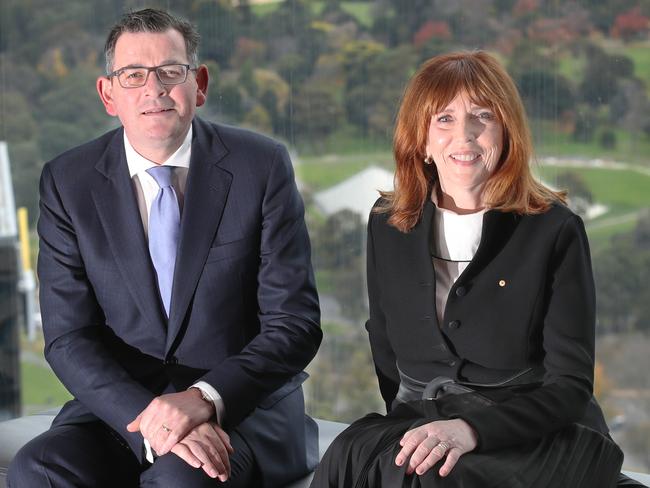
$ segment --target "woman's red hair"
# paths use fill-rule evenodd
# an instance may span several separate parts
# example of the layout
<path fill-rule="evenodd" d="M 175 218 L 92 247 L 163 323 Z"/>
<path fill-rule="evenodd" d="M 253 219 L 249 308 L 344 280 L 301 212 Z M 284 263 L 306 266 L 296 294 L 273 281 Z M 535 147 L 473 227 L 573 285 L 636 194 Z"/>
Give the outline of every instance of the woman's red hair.
<path fill-rule="evenodd" d="M 483 198 L 488 208 L 523 214 L 543 213 L 554 202 L 566 200 L 564 193 L 551 191 L 533 177 L 529 164 L 532 157 L 532 142 L 523 104 L 513 80 L 495 58 L 485 52 L 458 52 L 437 56 L 424 63 L 407 85 L 397 118 L 393 144 L 396 167 L 394 191 L 381 193 L 386 202 L 375 211 L 391 213 L 388 222 L 403 232 L 407 232 L 418 222 L 425 204 L 437 179 L 435 164 L 424 165 L 429 126 L 432 116 L 441 111 L 460 93 L 466 93 L 474 103 L 492 110 L 504 127 L 503 151 L 497 168 L 486 183 Z"/>

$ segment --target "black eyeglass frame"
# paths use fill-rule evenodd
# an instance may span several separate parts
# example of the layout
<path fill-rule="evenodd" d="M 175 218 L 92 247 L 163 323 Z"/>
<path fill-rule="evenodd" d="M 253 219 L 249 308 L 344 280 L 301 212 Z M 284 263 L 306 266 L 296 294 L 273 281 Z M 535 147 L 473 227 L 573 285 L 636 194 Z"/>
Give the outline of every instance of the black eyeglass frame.
<path fill-rule="evenodd" d="M 192 68 L 190 64 L 178 63 L 168 63 L 166 64 L 152 67 L 138 66 L 128 66 L 116 70 L 107 75 L 109 79 L 114 77 L 118 79 L 118 83 L 125 89 L 140 88 L 146 84 L 149 76 L 152 71 L 155 72 L 157 79 L 162 85 L 169 86 L 178 85 L 184 83 L 187 79 L 188 72 L 192 71 L 196 72 L 198 68 Z M 158 70 L 170 66 L 183 66 L 185 69 L 185 75 L 182 81 L 171 83 L 163 81 L 159 75 Z M 134 86 L 125 86 L 120 78 L 120 75 L 127 70 L 131 70 L 132 69 L 143 69 L 147 71 L 147 73 L 142 84 Z"/>

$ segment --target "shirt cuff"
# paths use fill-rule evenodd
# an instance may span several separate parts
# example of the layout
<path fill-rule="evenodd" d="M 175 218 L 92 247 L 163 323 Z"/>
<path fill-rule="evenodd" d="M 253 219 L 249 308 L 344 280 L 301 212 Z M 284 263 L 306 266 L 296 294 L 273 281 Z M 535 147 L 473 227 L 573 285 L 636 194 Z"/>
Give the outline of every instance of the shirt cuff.
<path fill-rule="evenodd" d="M 197 388 L 201 390 L 209 399 L 213 404 L 215 408 L 217 423 L 221 426 L 223 421 L 225 417 L 225 408 L 223 400 L 219 393 L 211 385 L 204 381 L 198 381 L 189 388 Z"/>
<path fill-rule="evenodd" d="M 154 456 L 153 451 L 149 442 L 147 439 L 144 439 L 145 458 L 149 463 L 153 464 L 154 462 Z"/>

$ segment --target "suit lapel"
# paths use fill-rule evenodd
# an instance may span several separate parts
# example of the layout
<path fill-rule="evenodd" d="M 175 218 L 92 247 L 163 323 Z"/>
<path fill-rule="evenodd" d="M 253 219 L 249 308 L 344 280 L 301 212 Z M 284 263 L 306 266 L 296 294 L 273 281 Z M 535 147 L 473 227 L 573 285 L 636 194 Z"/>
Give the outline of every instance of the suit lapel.
<path fill-rule="evenodd" d="M 159 329 L 161 334 L 165 334 L 165 318 L 163 314 L 156 280 L 154 275 L 129 172 L 123 145 L 123 130 L 118 130 L 101 160 L 96 164 L 96 169 L 101 175 L 92 192 L 98 215 L 106 234 L 106 238 L 128 289 L 141 313 L 154 329 Z"/>
<path fill-rule="evenodd" d="M 206 261 L 207 255 L 212 244 L 225 206 L 232 179 L 232 174 L 216 165 L 229 152 L 211 127 L 199 119 L 195 119 L 190 167 L 186 187 L 183 212 L 181 220 L 180 243 L 175 268 L 166 346 L 166 353 L 171 349 L 180 330 Z"/>

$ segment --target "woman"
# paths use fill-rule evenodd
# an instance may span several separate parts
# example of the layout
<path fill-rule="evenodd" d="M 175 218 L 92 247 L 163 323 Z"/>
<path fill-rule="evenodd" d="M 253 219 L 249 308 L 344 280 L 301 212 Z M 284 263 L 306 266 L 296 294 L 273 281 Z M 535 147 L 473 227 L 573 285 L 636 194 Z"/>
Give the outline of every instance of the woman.
<path fill-rule="evenodd" d="M 584 487 L 615 486 L 623 455 L 608 436 L 603 414 L 593 398 L 595 297 L 588 245 L 582 221 L 564 205 L 564 194 L 548 189 L 533 178 L 528 163 L 532 156 L 531 139 L 520 97 L 510 77 L 493 57 L 483 52 L 445 54 L 427 61 L 409 82 L 399 111 L 394 139 L 395 191 L 384 193 L 371 213 L 368 229 L 368 285 L 370 317 L 366 325 L 381 392 L 389 412 L 387 416 L 372 414 L 352 424 L 330 447 L 316 473 L 312 487 L 456 487 Z"/>

